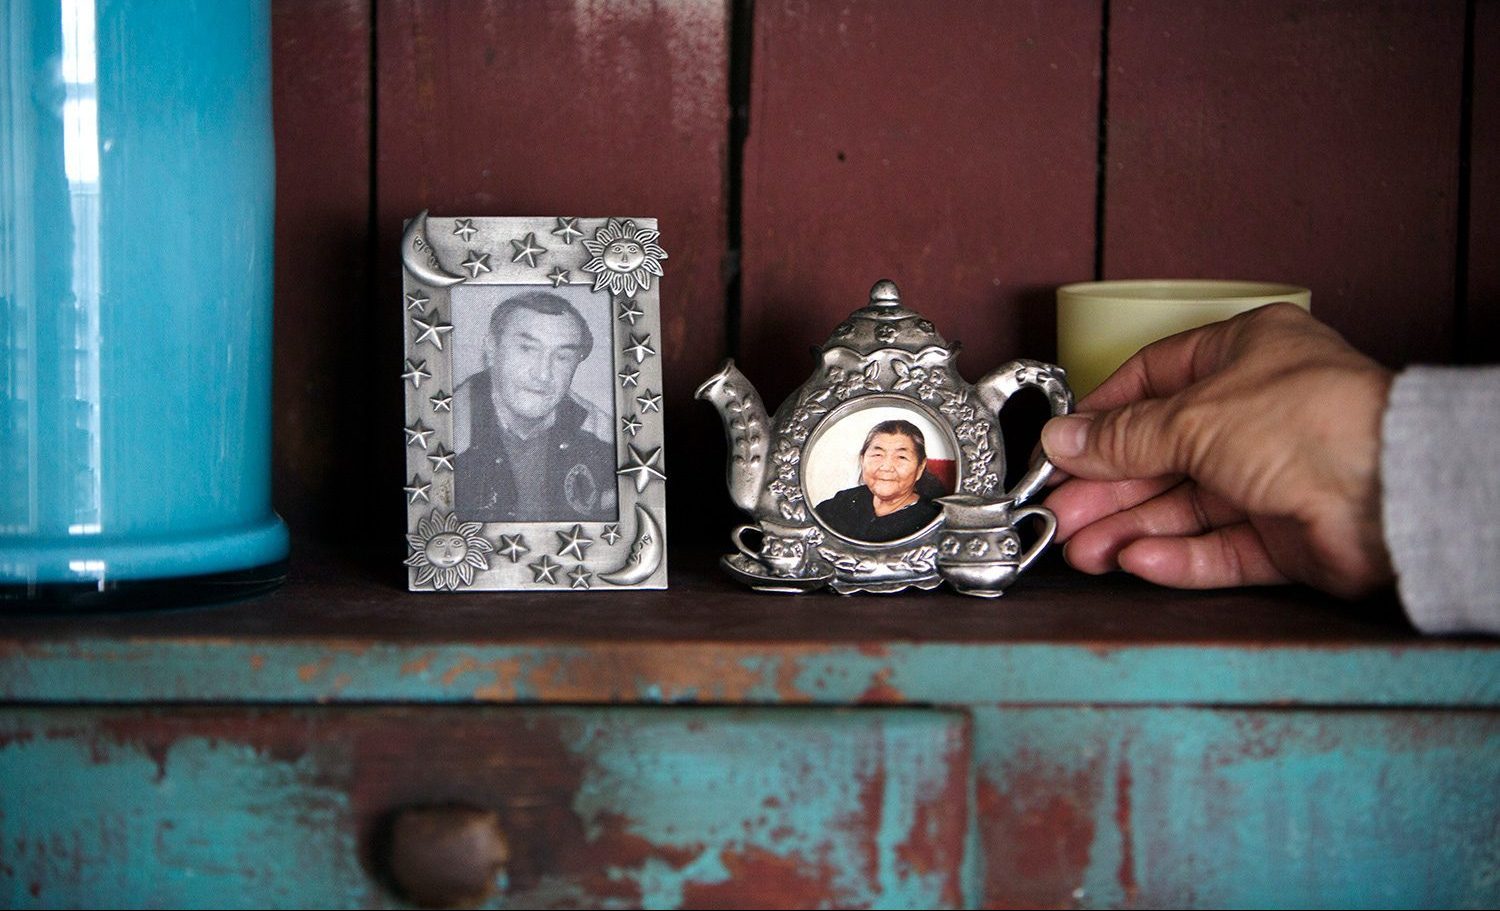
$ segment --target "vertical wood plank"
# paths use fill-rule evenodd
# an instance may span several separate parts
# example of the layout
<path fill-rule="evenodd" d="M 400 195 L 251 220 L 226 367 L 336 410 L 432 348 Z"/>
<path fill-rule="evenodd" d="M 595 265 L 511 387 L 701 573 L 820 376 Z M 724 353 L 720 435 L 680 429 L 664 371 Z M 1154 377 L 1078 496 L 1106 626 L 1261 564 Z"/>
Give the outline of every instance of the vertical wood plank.
<path fill-rule="evenodd" d="M 274 466 L 276 506 L 298 532 L 323 532 L 338 525 L 340 511 L 368 496 L 373 477 L 348 468 L 366 463 L 359 428 L 367 416 L 365 395 L 346 380 L 346 366 L 365 360 L 363 321 L 369 296 L 368 230 L 371 147 L 370 0 L 277 0 L 272 4 L 273 96 L 277 160 L 275 250 Z"/>
<path fill-rule="evenodd" d="M 702 497 L 710 490 L 722 502 L 721 481 L 690 453 L 719 451 L 719 429 L 712 413 L 691 398 L 693 389 L 713 372 L 724 353 L 725 164 L 728 123 L 728 12 L 726 0 L 703 0 L 643 6 L 518 0 L 444 5 L 396 0 L 379 6 L 377 50 L 379 71 L 376 183 L 380 266 L 373 309 L 382 324 L 380 389 L 399 397 L 389 365 L 398 363 L 400 329 L 390 302 L 400 299 L 397 244 L 403 220 L 426 208 L 437 214 L 657 216 L 669 257 L 662 289 L 664 369 L 671 515 L 680 530 L 701 512 Z"/>
<path fill-rule="evenodd" d="M 1468 311 L 1461 353 L 1467 360 L 1488 363 L 1500 362 L 1500 3 L 1480 2 L 1475 5 L 1474 39 L 1474 72 L 1471 108 L 1468 262 L 1467 289 Z"/>
<path fill-rule="evenodd" d="M 822 342 L 845 315 L 866 303 L 871 284 L 883 277 L 897 281 L 907 305 L 933 319 L 942 334 L 965 344 L 959 367 L 973 380 L 1009 357 L 1052 358 L 1054 351 L 1053 287 L 1091 276 L 1093 255 L 1100 4 L 1092 1 L 1039 4 L 826 2 L 758 2 L 755 10 L 750 123 L 744 175 L 742 361 L 773 409 L 813 368 L 807 349 Z"/>
<path fill-rule="evenodd" d="M 1110 35 L 1104 259 L 1106 277 L 1211 277 L 1283 280 L 1311 287 L 1313 311 L 1366 351 L 1389 364 L 1449 358 L 1453 352 L 1460 110 L 1464 3 L 1392 3 L 1218 0 L 1189 4 L 1146 1 L 1114 4 Z"/>

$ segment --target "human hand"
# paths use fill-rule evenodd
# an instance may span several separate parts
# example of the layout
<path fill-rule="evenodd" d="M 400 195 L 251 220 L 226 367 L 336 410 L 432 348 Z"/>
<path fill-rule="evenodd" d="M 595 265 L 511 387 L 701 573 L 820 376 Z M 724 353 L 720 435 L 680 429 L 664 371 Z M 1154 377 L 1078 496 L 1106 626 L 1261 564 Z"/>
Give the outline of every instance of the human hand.
<path fill-rule="evenodd" d="M 1381 418 L 1392 381 L 1391 373 L 1347 344 L 1336 332 L 1291 304 L 1276 304 L 1156 342 L 1135 355 L 1079 404 L 1075 414 L 1050 420 L 1041 439 L 1048 458 L 1070 476 L 1045 502 L 1056 515 L 1068 562 L 1094 575 L 1119 568 L 1162 585 L 1193 589 L 1299 581 L 1344 597 L 1358 597 L 1392 582 L 1393 573 L 1381 530 L 1379 472 Z"/>

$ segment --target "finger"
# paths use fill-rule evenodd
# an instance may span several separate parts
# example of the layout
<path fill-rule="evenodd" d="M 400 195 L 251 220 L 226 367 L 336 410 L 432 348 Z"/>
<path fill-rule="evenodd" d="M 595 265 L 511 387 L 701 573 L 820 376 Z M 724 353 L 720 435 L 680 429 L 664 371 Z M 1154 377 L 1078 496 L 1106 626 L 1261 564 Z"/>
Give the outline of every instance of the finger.
<path fill-rule="evenodd" d="M 1081 412 L 1108 411 L 1138 400 L 1170 396 L 1192 384 L 1217 368 L 1227 347 L 1226 324 L 1218 323 L 1185 331 L 1149 344 L 1128 359 L 1097 387 L 1077 403 L 1076 410 Z"/>
<path fill-rule="evenodd" d="M 1095 480 L 1120 480 L 1190 473 L 1190 456 L 1202 443 L 1195 428 L 1181 421 L 1182 409 L 1174 400 L 1144 399 L 1106 412 L 1063 416 L 1050 419 L 1042 430 L 1042 442 L 1049 459 L 1060 468 L 1075 476 Z"/>
<path fill-rule="evenodd" d="M 1056 538 L 1059 542 L 1065 542 L 1076 532 L 1105 518 L 1132 508 L 1157 496 L 1177 484 L 1179 479 L 1175 477 L 1120 481 L 1094 481 L 1075 479 L 1060 487 L 1046 498 L 1044 505 L 1054 513 L 1058 522 Z"/>
<path fill-rule="evenodd" d="M 1076 411 L 1105 411 L 1145 398 L 1159 398 L 1172 395 L 1217 371 L 1229 360 L 1241 340 L 1253 338 L 1257 326 L 1279 326 L 1284 334 L 1289 325 L 1295 325 L 1302 334 L 1310 331 L 1338 336 L 1330 328 L 1320 323 L 1299 307 L 1284 302 L 1270 304 L 1241 313 L 1228 319 L 1184 331 L 1147 345 L 1130 358 L 1094 390 L 1077 403 Z"/>
<path fill-rule="evenodd" d="M 1211 530 L 1245 521 L 1244 513 L 1189 480 L 1131 509 L 1108 516 L 1079 530 L 1066 547 L 1065 554 L 1069 563 L 1081 571 L 1097 574 L 1119 569 L 1118 555 L 1126 547 L 1143 538 L 1200 535 Z"/>
<path fill-rule="evenodd" d="M 1289 579 L 1273 564 L 1259 535 L 1249 523 L 1239 523 L 1195 537 L 1156 537 L 1139 539 L 1120 551 L 1117 558 L 1120 568 L 1136 576 L 1161 585 L 1178 588 L 1201 589 L 1287 583 Z"/>

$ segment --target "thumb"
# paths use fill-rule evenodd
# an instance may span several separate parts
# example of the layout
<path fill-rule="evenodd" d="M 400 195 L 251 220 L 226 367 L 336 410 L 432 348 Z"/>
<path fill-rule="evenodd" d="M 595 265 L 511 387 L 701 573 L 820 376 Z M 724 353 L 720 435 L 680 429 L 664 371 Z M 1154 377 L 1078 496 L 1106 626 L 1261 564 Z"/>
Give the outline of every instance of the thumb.
<path fill-rule="evenodd" d="M 1163 400 L 1137 400 L 1120 408 L 1094 413 L 1080 413 L 1054 418 L 1043 427 L 1041 441 L 1048 458 L 1060 469 L 1077 477 L 1107 481 L 1157 477 L 1188 472 L 1185 454 L 1190 448 L 1168 421 L 1168 411 Z"/>

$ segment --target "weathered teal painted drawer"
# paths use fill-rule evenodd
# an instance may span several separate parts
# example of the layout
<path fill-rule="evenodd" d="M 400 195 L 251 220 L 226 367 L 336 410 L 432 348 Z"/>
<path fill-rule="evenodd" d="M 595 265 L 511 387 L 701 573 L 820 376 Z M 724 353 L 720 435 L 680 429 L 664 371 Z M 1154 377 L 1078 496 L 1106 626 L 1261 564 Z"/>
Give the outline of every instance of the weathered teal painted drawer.
<path fill-rule="evenodd" d="M 1190 708 L 1007 707 L 974 712 L 978 818 L 985 847 L 985 901 L 991 906 L 1166 907 L 1500 907 L 1500 713 L 1485 711 L 1369 710 L 1225 710 Z"/>
<path fill-rule="evenodd" d="M 511 849 L 504 894 L 491 902 L 515 907 L 720 906 L 956 906 L 966 901 L 961 879 L 970 809 L 968 722 L 963 714 L 928 710 L 425 708 L 342 708 L 0 709 L 0 906 L 392 907 L 403 903 L 391 892 L 385 858 L 393 814 L 412 807 L 458 803 L 495 812 Z"/>

